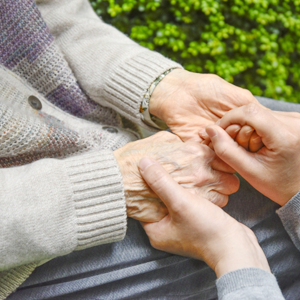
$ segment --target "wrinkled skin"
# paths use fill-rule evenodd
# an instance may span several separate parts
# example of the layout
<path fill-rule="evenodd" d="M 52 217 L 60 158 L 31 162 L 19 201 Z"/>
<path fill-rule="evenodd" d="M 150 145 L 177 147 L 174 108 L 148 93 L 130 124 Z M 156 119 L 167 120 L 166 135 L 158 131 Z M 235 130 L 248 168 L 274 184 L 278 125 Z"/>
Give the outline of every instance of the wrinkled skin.
<path fill-rule="evenodd" d="M 161 132 L 148 138 L 130 143 L 115 151 L 114 154 L 118 162 L 123 179 L 127 211 L 127 216 L 146 222 L 152 222 L 161 220 L 168 212 L 164 204 L 149 187 L 141 177 L 138 166 L 140 159 L 146 156 L 157 160 L 175 180 L 194 194 L 201 195 L 217 205 L 221 207 L 226 205 L 228 200 L 228 195 L 237 191 L 239 186 L 239 179 L 233 174 L 234 170 L 221 161 L 208 146 L 193 142 L 184 143 L 176 135 L 166 132 Z"/>
<path fill-rule="evenodd" d="M 165 121 L 169 128 L 184 141 L 191 140 L 199 142 L 203 140 L 199 134 L 201 131 L 205 132 L 205 127 L 216 122 L 227 112 L 234 108 L 242 106 L 251 103 L 258 103 L 254 96 L 247 90 L 233 85 L 220 78 L 219 76 L 210 74 L 200 74 L 189 72 L 185 70 L 175 69 L 168 74 L 157 86 L 154 90 L 150 99 L 150 104 L 149 109 L 150 113 Z"/>

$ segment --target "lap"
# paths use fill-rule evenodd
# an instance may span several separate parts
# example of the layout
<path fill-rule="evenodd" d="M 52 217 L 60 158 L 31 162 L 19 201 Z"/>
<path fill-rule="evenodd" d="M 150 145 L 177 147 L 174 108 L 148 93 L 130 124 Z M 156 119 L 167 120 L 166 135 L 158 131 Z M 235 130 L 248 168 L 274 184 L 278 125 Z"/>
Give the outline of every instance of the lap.
<path fill-rule="evenodd" d="M 204 262 L 165 253 L 152 248 L 139 222 L 129 219 L 126 238 L 122 241 L 116 243 L 98 246 L 87 250 L 75 252 L 63 257 L 59 257 L 37 268 L 34 272 L 16 292 L 7 299 L 13 300 L 22 299 L 116 299 L 216 299 L 215 276 L 213 272 Z M 255 233 L 268 259 L 272 271 L 276 276 L 286 298 L 293 299 L 300 294 L 300 285 L 294 283 L 300 280 L 300 254 L 294 246 L 284 229 L 279 218 L 275 212 L 278 206 L 255 190 L 242 179 L 240 191 L 230 197 L 229 204 L 224 208 L 228 213 L 251 228 Z M 296 104 L 290 105 L 283 102 L 278 104 L 271 100 L 265 99 L 259 99 L 262 103 L 270 108 L 278 110 L 288 110 Z M 292 110 L 300 111 L 300 105 L 296 105 L 297 109 Z"/>

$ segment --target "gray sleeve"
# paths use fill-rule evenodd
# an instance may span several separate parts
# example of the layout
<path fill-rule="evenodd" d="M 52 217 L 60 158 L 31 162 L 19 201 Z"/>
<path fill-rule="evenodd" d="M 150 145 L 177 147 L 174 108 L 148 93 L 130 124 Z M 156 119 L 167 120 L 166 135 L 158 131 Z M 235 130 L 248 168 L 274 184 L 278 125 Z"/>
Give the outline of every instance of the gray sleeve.
<path fill-rule="evenodd" d="M 218 293 L 218 300 L 262 300 L 266 299 L 279 300 L 284 300 L 283 296 L 274 275 L 268 272 L 261 269 L 255 268 L 246 268 L 230 272 L 220 277 L 216 282 Z"/>
<path fill-rule="evenodd" d="M 277 210 L 277 214 L 278 214 L 282 222 L 285 229 L 289 235 L 291 239 L 299 251 L 300 251 L 300 190 L 293 198 L 287 202 L 284 206 Z"/>

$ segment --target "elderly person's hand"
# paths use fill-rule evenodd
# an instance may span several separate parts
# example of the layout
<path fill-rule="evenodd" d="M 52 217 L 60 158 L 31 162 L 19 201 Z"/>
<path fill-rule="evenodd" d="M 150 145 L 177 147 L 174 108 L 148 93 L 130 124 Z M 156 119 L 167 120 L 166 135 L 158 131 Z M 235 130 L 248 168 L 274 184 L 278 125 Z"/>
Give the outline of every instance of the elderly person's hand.
<path fill-rule="evenodd" d="M 143 158 L 139 165 L 142 176 L 154 192 L 158 195 L 168 208 L 169 214 L 159 222 L 153 223 L 142 223 L 153 247 L 168 252 L 204 260 L 216 273 L 217 277 L 234 270 L 244 268 L 255 267 L 270 271 L 267 260 L 252 231 L 248 228 L 234 219 L 217 206 L 213 204 L 204 197 L 200 195 L 193 194 L 184 188 L 178 185 L 164 169 L 156 162 L 148 158 Z"/>
<path fill-rule="evenodd" d="M 255 188 L 278 204 L 283 205 L 289 201 L 300 189 L 300 157 L 299 153 L 300 145 L 300 113 L 277 112 L 266 110 L 255 104 L 251 104 L 233 110 L 227 113 L 221 120 L 218 127 L 217 125 L 208 126 L 206 130 L 212 142 L 216 154 L 233 168 Z M 255 130 L 255 134 L 262 140 L 262 147 L 257 153 L 252 153 L 245 150 L 244 146 L 233 140 L 229 136 L 224 130 L 233 124 L 236 124 L 242 127 L 249 126 Z"/>
<path fill-rule="evenodd" d="M 222 117 L 225 113 L 234 108 L 251 103 L 259 103 L 249 91 L 233 85 L 215 75 L 209 74 L 198 74 L 179 69 L 175 69 L 168 74 L 157 86 L 154 90 L 150 99 L 149 112 L 163 120 L 173 132 L 177 135 L 184 141 L 190 140 L 201 141 L 198 133 L 208 125 L 214 123 Z"/>
<path fill-rule="evenodd" d="M 147 156 L 159 161 L 177 182 L 188 189 L 193 193 L 201 195 L 217 205 L 222 206 L 226 205 L 228 199 L 228 195 L 237 191 L 239 186 L 239 180 L 234 174 L 234 170 L 221 161 L 209 147 L 193 142 L 183 143 L 176 135 L 166 132 L 161 132 L 148 138 L 130 143 L 119 149 L 114 152 L 116 158 L 118 162 L 123 179 L 128 216 L 143 221 L 152 222 L 160 220 L 168 213 L 166 207 L 144 181 L 141 176 L 138 167 L 138 163 L 142 157 Z"/>

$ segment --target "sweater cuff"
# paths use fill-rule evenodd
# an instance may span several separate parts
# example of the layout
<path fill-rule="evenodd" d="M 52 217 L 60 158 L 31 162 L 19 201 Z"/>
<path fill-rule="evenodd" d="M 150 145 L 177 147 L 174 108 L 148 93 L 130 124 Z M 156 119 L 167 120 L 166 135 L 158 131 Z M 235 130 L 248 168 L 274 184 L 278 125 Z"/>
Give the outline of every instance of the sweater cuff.
<path fill-rule="evenodd" d="M 132 57 L 116 68 L 110 77 L 106 80 L 104 88 L 104 96 L 106 101 L 114 105 L 116 111 L 137 124 L 149 130 L 153 131 L 152 127 L 146 125 L 141 119 L 140 112 L 140 105 L 143 97 L 153 81 L 166 71 L 172 68 L 182 68 L 181 65 L 167 58 L 156 52 L 148 51 L 144 51 L 133 57 Z"/>
<path fill-rule="evenodd" d="M 282 222 L 285 229 L 289 235 L 291 239 L 299 251 L 300 251 L 300 190 L 296 195 L 289 200 L 285 205 L 276 211 L 280 218 Z"/>
<path fill-rule="evenodd" d="M 0 272 L 0 299 L 5 299 L 21 285 L 31 274 L 37 266 L 37 264 L 33 263 L 30 264 L 21 266 L 5 271 Z"/>
<path fill-rule="evenodd" d="M 257 290 L 261 288 L 262 292 L 268 293 L 269 289 L 274 295 L 278 295 L 277 299 L 283 299 L 281 291 L 279 287 L 276 279 L 274 275 L 264 270 L 257 268 L 244 268 L 227 273 L 220 277 L 216 282 L 218 293 L 218 299 L 251 299 L 251 290 L 255 291 L 259 296 L 260 292 Z M 239 296 L 236 298 L 232 297 L 228 294 L 236 294 Z M 257 299 L 266 299 L 264 298 L 254 298 Z"/>
<path fill-rule="evenodd" d="M 77 229 L 78 243 L 75 250 L 79 250 L 94 246 L 101 244 L 114 242 L 125 238 L 127 220 L 125 200 L 122 178 L 117 162 L 112 151 L 108 150 L 97 151 L 97 152 L 88 153 L 78 156 L 66 159 L 66 168 L 71 184 L 73 192 L 73 197 L 77 218 Z"/>

